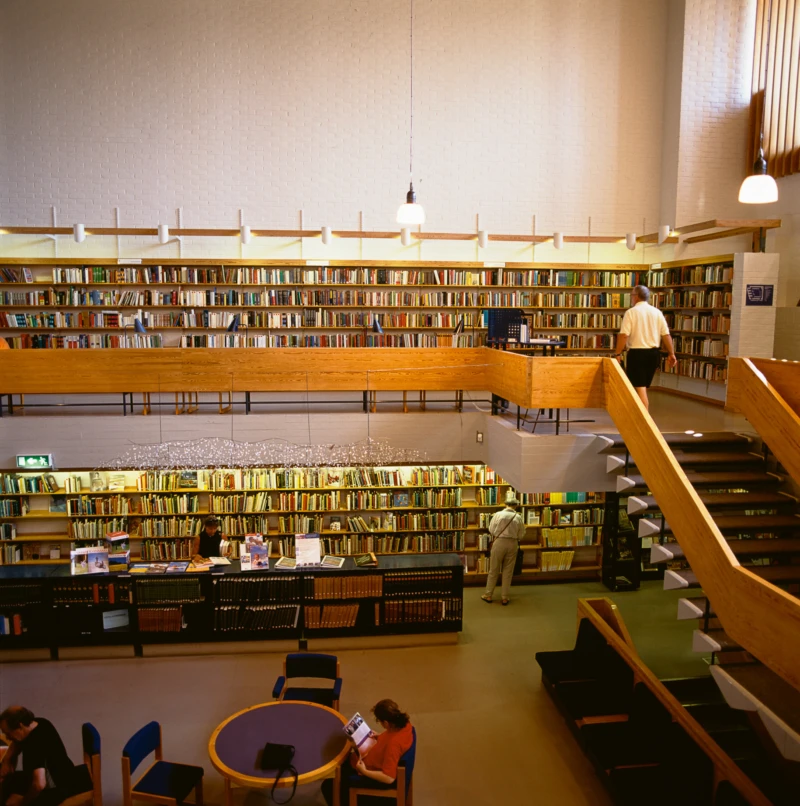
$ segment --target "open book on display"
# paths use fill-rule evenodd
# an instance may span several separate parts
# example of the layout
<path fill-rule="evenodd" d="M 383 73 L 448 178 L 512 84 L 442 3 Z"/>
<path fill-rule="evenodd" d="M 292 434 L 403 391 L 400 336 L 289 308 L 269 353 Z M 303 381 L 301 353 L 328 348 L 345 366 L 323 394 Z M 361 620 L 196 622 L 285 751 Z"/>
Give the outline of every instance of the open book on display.
<path fill-rule="evenodd" d="M 360 713 L 356 713 L 343 728 L 344 732 L 353 742 L 358 752 L 362 756 L 374 745 L 375 739 L 372 731 Z"/>

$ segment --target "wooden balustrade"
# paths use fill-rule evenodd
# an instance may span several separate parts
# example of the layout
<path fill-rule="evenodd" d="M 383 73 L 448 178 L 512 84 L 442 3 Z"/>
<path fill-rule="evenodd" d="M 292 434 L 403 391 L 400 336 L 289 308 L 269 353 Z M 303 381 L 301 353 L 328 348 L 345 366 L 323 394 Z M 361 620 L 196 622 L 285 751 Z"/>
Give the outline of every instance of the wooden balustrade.
<path fill-rule="evenodd" d="M 785 361 L 751 358 L 753 359 L 734 359 L 738 361 L 747 360 L 764 375 L 768 382 L 795 412 L 800 414 L 800 363 L 793 361 Z"/>

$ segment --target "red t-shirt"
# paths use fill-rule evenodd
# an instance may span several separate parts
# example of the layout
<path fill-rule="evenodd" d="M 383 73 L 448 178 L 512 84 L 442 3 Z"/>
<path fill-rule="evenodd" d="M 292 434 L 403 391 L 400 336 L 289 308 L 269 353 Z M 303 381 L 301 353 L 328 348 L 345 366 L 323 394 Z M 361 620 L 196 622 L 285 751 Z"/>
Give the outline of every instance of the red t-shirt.
<path fill-rule="evenodd" d="M 388 729 L 378 736 L 375 744 L 366 754 L 363 760 L 369 770 L 382 772 L 393 780 L 397 778 L 398 763 L 403 754 L 411 748 L 413 741 L 412 726 L 409 722 L 405 727 L 398 729 Z"/>

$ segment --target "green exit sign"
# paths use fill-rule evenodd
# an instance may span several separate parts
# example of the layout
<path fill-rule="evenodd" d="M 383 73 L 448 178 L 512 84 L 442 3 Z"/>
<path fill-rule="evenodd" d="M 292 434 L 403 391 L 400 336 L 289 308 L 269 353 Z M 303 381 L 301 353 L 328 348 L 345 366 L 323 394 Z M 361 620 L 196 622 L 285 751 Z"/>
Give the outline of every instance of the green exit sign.
<path fill-rule="evenodd" d="M 26 454 L 24 455 L 16 455 L 16 464 L 17 468 L 34 470 L 39 469 L 51 469 L 53 466 L 53 454 Z"/>

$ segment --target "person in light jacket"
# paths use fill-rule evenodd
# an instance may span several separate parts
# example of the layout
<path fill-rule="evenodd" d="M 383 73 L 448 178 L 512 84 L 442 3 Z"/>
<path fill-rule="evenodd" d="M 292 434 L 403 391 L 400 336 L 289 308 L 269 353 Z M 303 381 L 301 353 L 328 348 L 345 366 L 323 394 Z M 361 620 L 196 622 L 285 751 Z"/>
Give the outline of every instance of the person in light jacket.
<path fill-rule="evenodd" d="M 490 559 L 490 567 L 485 592 L 481 598 L 487 603 L 491 603 L 498 576 L 502 571 L 501 602 L 505 607 L 509 602 L 509 592 L 519 545 L 525 534 L 526 528 L 522 518 L 518 512 L 519 502 L 514 496 L 506 499 L 505 508 L 494 515 L 489 524 L 489 532 L 493 540 Z"/>

